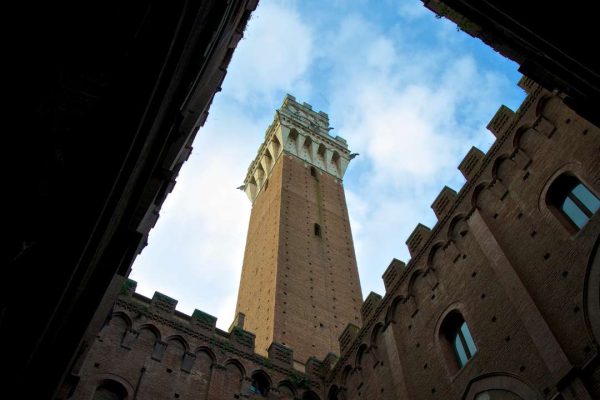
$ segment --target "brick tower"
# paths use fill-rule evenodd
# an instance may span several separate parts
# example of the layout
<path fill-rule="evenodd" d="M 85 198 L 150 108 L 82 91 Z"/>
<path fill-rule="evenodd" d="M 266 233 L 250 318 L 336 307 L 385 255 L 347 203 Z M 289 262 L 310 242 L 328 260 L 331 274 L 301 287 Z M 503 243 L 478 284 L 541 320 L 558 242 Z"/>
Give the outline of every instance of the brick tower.
<path fill-rule="evenodd" d="M 249 168 L 244 183 L 244 189 L 252 203 L 252 207 L 237 304 L 237 313 L 244 313 L 244 328 L 256 334 L 256 351 L 264 355 L 273 341 L 293 348 L 295 363 L 304 364 L 310 356 L 324 357 L 328 352 L 339 353 L 338 337 L 349 322 L 359 326 L 361 322 L 360 310 L 362 298 L 342 179 L 351 157 L 345 140 L 339 136 L 333 137 L 328 134 L 330 128 L 327 114 L 313 111 L 309 104 L 299 104 L 292 95 L 287 95 L 265 135 L 265 139 Z"/>

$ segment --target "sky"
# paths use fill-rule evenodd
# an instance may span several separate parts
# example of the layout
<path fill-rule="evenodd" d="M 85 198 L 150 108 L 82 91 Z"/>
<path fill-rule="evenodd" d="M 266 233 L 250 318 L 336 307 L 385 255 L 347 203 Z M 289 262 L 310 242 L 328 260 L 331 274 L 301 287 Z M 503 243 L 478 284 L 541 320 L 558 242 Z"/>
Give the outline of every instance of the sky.
<path fill-rule="evenodd" d="M 502 103 L 515 111 L 526 95 L 516 85 L 519 79 L 518 66 L 460 30 L 452 22 L 438 18 L 417 0 L 332 1 L 312 0 L 261 0 L 234 54 L 220 93 L 216 95 L 205 125 L 197 134 L 189 160 L 183 165 L 173 192 L 167 197 L 155 228 L 150 232 L 149 243 L 134 264 L 130 278 L 138 282 L 137 292 L 151 298 L 155 290 L 179 300 L 177 309 L 189 315 L 196 308 L 218 317 L 217 326 L 226 331 L 233 320 L 251 206 L 246 194 L 238 189 L 286 92 L 328 114 L 333 134 L 347 139 L 351 152 L 360 153 L 347 168 L 344 184 L 361 283 L 364 299 L 372 291 L 385 295 L 381 276 L 393 258 L 410 260 L 405 241 L 419 222 L 432 228 L 437 221 L 430 206 L 445 184 L 458 192 L 465 182 L 457 167 L 472 145 L 486 152 L 495 138 L 485 128 Z"/>

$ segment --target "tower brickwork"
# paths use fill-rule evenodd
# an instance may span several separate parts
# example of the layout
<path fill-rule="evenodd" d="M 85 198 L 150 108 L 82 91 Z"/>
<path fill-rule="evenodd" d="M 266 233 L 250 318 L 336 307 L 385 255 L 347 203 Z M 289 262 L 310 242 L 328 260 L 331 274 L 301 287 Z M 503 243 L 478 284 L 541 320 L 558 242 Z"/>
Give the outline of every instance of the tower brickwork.
<path fill-rule="evenodd" d="M 310 105 L 297 103 L 294 97 L 287 95 L 268 130 L 257 156 L 250 166 L 245 182 L 245 190 L 252 203 L 252 207 L 236 312 L 245 314 L 244 328 L 256 334 L 256 351 L 264 354 L 273 341 L 293 347 L 295 362 L 303 364 L 311 356 L 323 356 L 332 351 L 338 352 L 338 339 L 347 323 L 361 325 L 360 309 L 362 298 L 342 180 L 345 170 L 351 158 L 345 139 L 328 135 L 330 128 L 327 114 L 313 111 Z"/>

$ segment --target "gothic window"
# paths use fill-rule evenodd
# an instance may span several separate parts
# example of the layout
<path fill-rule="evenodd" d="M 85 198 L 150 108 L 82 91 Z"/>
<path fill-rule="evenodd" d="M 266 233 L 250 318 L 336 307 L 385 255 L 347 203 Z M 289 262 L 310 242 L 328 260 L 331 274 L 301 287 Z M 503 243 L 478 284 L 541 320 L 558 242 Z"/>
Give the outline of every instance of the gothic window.
<path fill-rule="evenodd" d="M 553 182 L 548 191 L 547 198 L 547 203 L 551 210 L 564 225 L 571 231 L 576 232 L 582 228 L 600 207 L 600 201 L 597 196 L 590 191 L 575 175 L 565 174 L 559 177 Z"/>
<path fill-rule="evenodd" d="M 250 393 L 262 397 L 267 397 L 270 387 L 269 379 L 264 373 L 260 372 L 255 372 L 252 376 L 252 383 L 250 387 Z"/>
<path fill-rule="evenodd" d="M 442 324 L 440 333 L 446 356 L 452 370 L 457 370 L 465 366 L 468 360 L 472 358 L 477 353 L 477 348 L 474 341 L 467 324 L 462 315 L 457 311 L 453 311 L 446 316 Z"/>

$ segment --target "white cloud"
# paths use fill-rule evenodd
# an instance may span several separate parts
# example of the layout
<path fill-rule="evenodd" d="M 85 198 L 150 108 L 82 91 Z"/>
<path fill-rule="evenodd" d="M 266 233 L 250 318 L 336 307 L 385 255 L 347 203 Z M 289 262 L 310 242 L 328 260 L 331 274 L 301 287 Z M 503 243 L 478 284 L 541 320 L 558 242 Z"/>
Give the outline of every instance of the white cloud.
<path fill-rule="evenodd" d="M 291 92 L 298 100 L 316 104 L 310 96 L 313 91 L 329 101 L 326 109 L 337 134 L 346 138 L 352 151 L 360 153 L 346 172 L 345 186 L 362 286 L 364 295 L 373 290 L 383 294 L 381 275 L 393 257 L 407 260 L 406 239 L 419 221 L 432 226 L 436 220 L 429 206 L 444 184 L 459 190 L 463 180 L 455 168 L 471 145 L 477 144 L 485 151 L 493 138 L 483 129 L 514 82 L 484 67 L 472 54 L 456 52 L 465 34 L 458 34 L 450 24 L 434 19 L 437 29 L 421 33 L 430 42 L 421 44 L 403 21 L 390 28 L 356 14 L 338 14 L 308 18 L 307 10 L 299 11 L 302 3 L 281 3 L 261 1 L 233 58 L 222 92 L 216 98 L 206 125 L 198 134 L 190 160 L 184 165 L 174 191 L 167 199 L 156 228 L 151 233 L 150 244 L 136 263 L 131 278 L 139 280 L 139 291 L 148 296 L 157 290 L 181 300 L 178 309 L 189 314 L 195 307 L 219 317 L 218 326 L 226 330 L 234 313 L 250 208 L 250 203 L 242 192 L 237 191 L 273 117 L 273 110 L 279 106 L 282 93 Z M 412 21 L 430 13 L 417 1 L 400 5 L 400 14 Z"/>
<path fill-rule="evenodd" d="M 458 190 L 463 181 L 456 168 L 468 149 L 476 142 L 485 150 L 490 143 L 491 135 L 481 135 L 484 126 L 500 104 L 499 94 L 507 79 L 490 72 L 483 73 L 471 54 L 453 54 L 453 49 L 439 45 L 426 51 L 414 52 L 393 42 L 387 34 L 360 17 L 353 15 L 342 21 L 328 47 L 333 78 L 330 90 L 332 101 L 332 114 L 338 134 L 347 138 L 352 151 L 361 153 L 346 176 L 346 187 L 356 250 L 364 295 L 373 290 L 381 293 L 383 286 L 380 277 L 392 258 L 408 259 L 406 240 L 418 222 L 433 226 L 436 219 L 429 206 L 444 185 L 454 186 Z"/>
<path fill-rule="evenodd" d="M 427 15 L 428 13 L 432 13 L 427 9 L 426 9 L 421 1 L 415 0 L 401 0 L 398 4 L 398 12 L 400 16 L 410 20 L 420 18 Z"/>
<path fill-rule="evenodd" d="M 273 96 L 274 92 L 283 89 L 304 87 L 303 92 L 308 91 L 307 85 L 300 80 L 311 64 L 313 57 L 313 34 L 311 29 L 305 22 L 294 8 L 287 8 L 279 4 L 271 2 L 263 2 L 253 14 L 241 43 L 236 51 L 226 82 L 228 94 L 241 102 L 258 99 L 276 104 L 281 100 Z"/>

